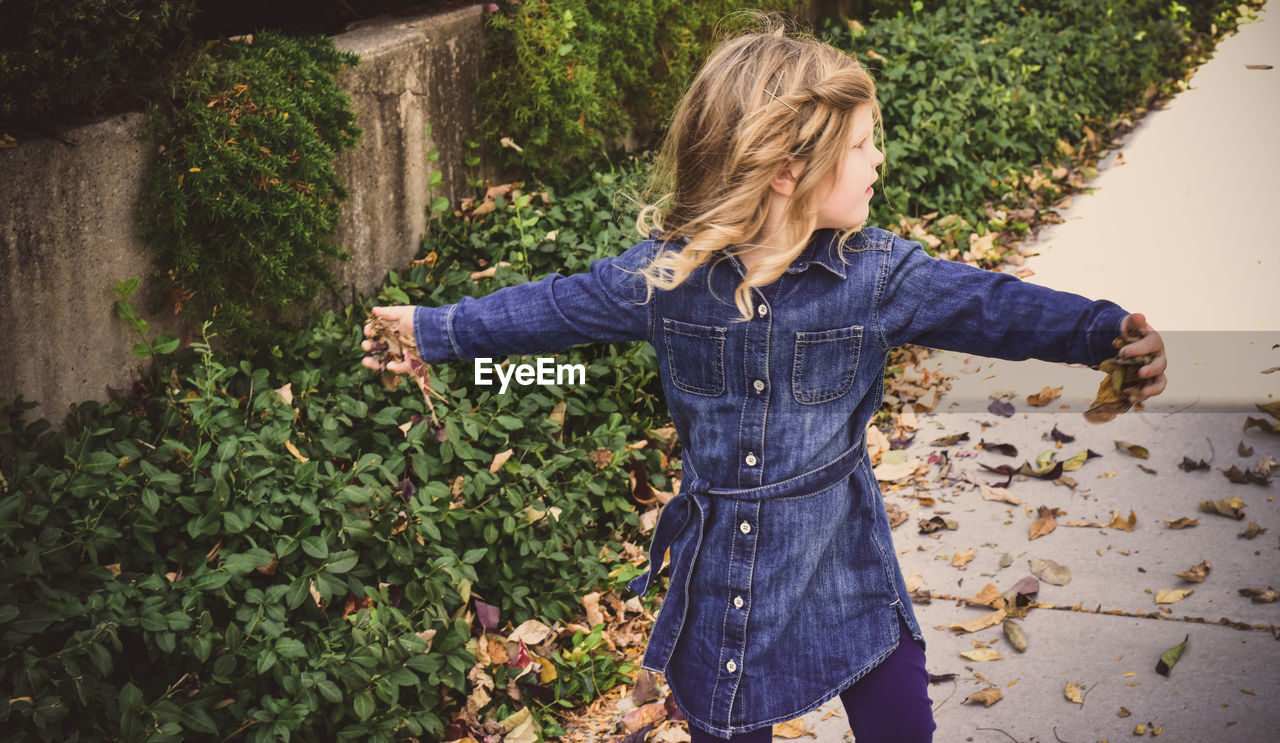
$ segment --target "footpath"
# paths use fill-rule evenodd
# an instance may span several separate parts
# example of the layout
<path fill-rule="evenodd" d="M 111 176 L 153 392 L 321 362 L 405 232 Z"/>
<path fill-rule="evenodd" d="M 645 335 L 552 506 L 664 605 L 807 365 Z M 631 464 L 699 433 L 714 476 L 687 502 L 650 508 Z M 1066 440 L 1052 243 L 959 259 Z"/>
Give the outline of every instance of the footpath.
<path fill-rule="evenodd" d="M 946 679 L 930 686 L 939 743 L 1124 741 L 1156 736 L 1165 741 L 1280 741 L 1280 601 L 1258 602 L 1240 590 L 1280 588 L 1279 468 L 1265 482 L 1232 483 L 1226 470 L 1265 472 L 1280 455 L 1280 435 L 1242 426 L 1251 417 L 1275 421 L 1254 406 L 1280 401 L 1280 340 L 1280 240 L 1270 219 L 1279 205 L 1280 18 L 1264 7 L 1258 22 L 1242 25 L 1191 78 L 1191 87 L 1145 118 L 1101 164 L 1090 194 L 1077 195 L 1060 223 L 1041 231 L 1025 264 L 1035 272 L 1025 280 L 1117 303 L 1144 315 L 1165 340 L 1169 361 L 1166 393 L 1106 424 L 1087 423 L 1081 415 L 1095 397 L 1102 374 L 1085 368 L 1031 361 L 1007 362 L 938 351 L 927 365 L 957 378 L 935 409 L 900 422 L 916 429 L 905 454 L 919 476 L 893 484 L 885 502 L 906 516 L 892 532 L 904 573 L 928 602 L 913 605 L 926 638 L 928 671 Z M 1040 568 L 1035 603 L 1017 622 L 1025 634 L 1025 652 L 1012 646 L 999 621 L 970 633 L 951 625 L 998 620 L 996 605 L 974 604 L 987 583 L 1006 593 L 1032 573 L 1032 559 L 1056 562 L 1065 585 L 1049 583 L 1054 573 Z M 838 697 L 800 719 L 804 731 L 775 729 L 775 740 L 847 741 L 853 739 Z M 1099 455 L 1064 473 L 1075 485 L 1017 475 L 1000 491 L 1005 477 L 982 467 L 1031 466 L 1047 451 L 1061 462 L 1090 450 Z M 1243 519 L 1201 511 L 1201 501 L 1233 498 Z M 1167 676 L 1156 671 L 1161 655 L 1186 640 L 1185 649 Z M 1012 416 L 990 413 L 991 396 L 1011 392 Z M 1044 407 L 1031 406 L 1026 397 L 1053 387 L 1060 395 Z M 955 525 L 925 535 L 919 524 L 936 516 Z M 1208 573 L 1198 583 L 1179 576 L 1208 561 Z M 967 698 L 989 689 L 1000 692 L 991 706 Z M 948 447 L 930 445 L 939 438 L 965 434 L 969 439 Z M 1208 469 L 1183 469 L 1184 458 L 1207 462 Z M 1141 459 L 1117 441 L 1142 446 L 1149 456 Z M 1014 446 L 1014 456 L 978 443 Z M 1075 439 L 1057 446 L 1054 429 Z M 948 470 L 937 457 L 950 451 Z"/>

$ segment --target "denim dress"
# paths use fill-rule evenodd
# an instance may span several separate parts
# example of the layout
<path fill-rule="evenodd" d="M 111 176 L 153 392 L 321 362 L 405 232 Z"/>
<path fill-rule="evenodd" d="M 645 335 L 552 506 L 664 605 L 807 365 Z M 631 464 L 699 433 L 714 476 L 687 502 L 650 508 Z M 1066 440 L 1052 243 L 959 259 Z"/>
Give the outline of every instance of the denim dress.
<path fill-rule="evenodd" d="M 776 283 L 753 289 L 756 307 L 751 321 L 741 320 L 732 295 L 746 272 L 738 258 L 724 255 L 693 272 L 679 287 L 647 296 L 639 270 L 661 249 L 679 250 L 683 244 L 648 240 L 568 278 L 558 274 L 444 307 L 415 309 L 414 324 L 420 355 L 429 363 L 496 355 L 553 351 L 582 343 L 644 340 L 654 345 L 671 418 L 684 447 L 683 478 L 678 494 L 661 510 L 650 550 L 649 570 L 628 585 L 641 596 L 651 588 L 669 550 L 670 585 L 649 639 L 642 666 L 665 674 L 677 707 L 698 728 L 725 737 L 798 717 L 837 695 L 891 654 L 900 642 L 897 611 L 920 646 L 925 646 L 895 554 L 886 512 L 865 445 L 864 429 L 881 404 L 888 351 L 906 343 L 1012 360 L 1028 359 L 1096 365 L 1114 353 L 1110 345 L 1127 313 L 1121 307 L 928 255 L 920 246 L 881 229 L 865 228 L 840 245 L 835 231 L 821 230 Z"/>

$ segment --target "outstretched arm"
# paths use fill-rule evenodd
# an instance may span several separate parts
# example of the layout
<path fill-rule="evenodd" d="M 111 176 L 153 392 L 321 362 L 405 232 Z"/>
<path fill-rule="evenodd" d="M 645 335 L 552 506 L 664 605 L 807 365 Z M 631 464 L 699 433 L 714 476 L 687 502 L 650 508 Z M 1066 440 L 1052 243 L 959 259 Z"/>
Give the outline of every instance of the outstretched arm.
<path fill-rule="evenodd" d="M 554 351 L 585 343 L 644 340 L 650 338 L 652 303 L 647 303 L 644 279 L 637 271 L 649 263 L 658 245 L 647 241 L 638 244 L 621 255 L 596 261 L 589 271 L 565 277 L 554 273 L 539 281 L 502 288 L 480 299 L 465 297 L 456 304 L 439 307 L 377 307 L 374 313 L 398 323 L 401 331 L 414 337 L 422 360 L 430 364 L 481 357 Z M 407 361 L 387 364 L 388 371 L 402 373 L 409 372 Z M 361 363 L 370 368 L 378 368 L 378 360 L 367 356 Z M 365 341 L 362 346 L 366 352 L 372 351 L 372 343 Z"/>

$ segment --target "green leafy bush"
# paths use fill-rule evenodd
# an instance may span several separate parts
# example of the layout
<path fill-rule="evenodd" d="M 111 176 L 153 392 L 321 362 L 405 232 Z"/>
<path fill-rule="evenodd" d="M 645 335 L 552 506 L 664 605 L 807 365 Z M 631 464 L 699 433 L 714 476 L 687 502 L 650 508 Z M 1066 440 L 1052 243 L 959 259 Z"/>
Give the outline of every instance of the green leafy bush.
<path fill-rule="evenodd" d="M 633 131 L 660 128 L 708 51 L 715 24 L 729 12 L 746 8 L 785 10 L 803 4 L 787 0 L 556 0 L 529 0 L 519 3 L 502 3 L 502 12 L 489 15 L 485 73 L 479 88 L 484 130 L 493 142 L 508 136 L 524 151 L 501 150 L 508 163 L 559 176 L 601 156 L 605 143 Z"/>
<path fill-rule="evenodd" d="M 1185 6 L 1166 0 L 1120 3 L 1103 0 L 1047 0 L 1013 3 L 996 0 L 968 0 L 956 3 L 940 3 L 932 10 L 881 18 L 867 24 L 828 27 L 828 39 L 858 57 L 875 75 L 885 123 L 886 159 L 883 182 L 886 198 L 873 204 L 872 220 L 883 220 L 893 214 L 917 215 L 935 211 L 981 221 L 984 201 L 998 201 L 1011 192 L 1006 180 L 1042 158 L 1057 166 L 1068 156 L 1058 142 L 1073 143 L 1086 139 L 1085 128 L 1110 119 L 1129 105 L 1155 93 L 1153 87 L 1189 67 L 1185 55 L 1195 33 Z M 1200 16 L 1231 22 L 1226 2 L 1201 3 Z"/>
<path fill-rule="evenodd" d="M 661 447 L 629 448 L 666 420 L 652 350 L 642 344 L 587 346 L 562 355 L 561 361 L 588 365 L 587 385 L 528 389 L 501 394 L 472 384 L 468 364 L 441 365 L 432 380 L 439 426 L 416 389 L 388 389 L 359 364 L 362 311 L 353 307 L 325 314 L 265 358 L 243 361 L 199 343 L 193 352 L 157 356 L 157 372 L 126 398 L 77 406 L 63 435 L 21 419 L 22 401 L 0 401 L 0 418 L 12 421 L 0 439 L 0 678 L 14 701 L 0 707 L 0 740 L 176 740 L 243 733 L 245 739 L 381 740 L 439 735 L 461 705 L 473 663 L 467 607 L 473 596 L 500 607 L 502 622 L 569 620 L 578 612 L 583 593 L 633 576 L 634 567 L 610 572 L 621 538 L 641 540 L 627 480 L 638 464 L 657 488 L 668 488 Z M 485 222 L 439 221 L 427 246 L 434 259 L 390 276 L 382 296 L 435 305 L 533 278 L 551 269 L 582 271 L 597 257 L 616 252 L 624 231 L 613 223 L 615 177 L 607 174 L 563 199 L 518 195 Z M 587 694 L 584 678 L 602 684 L 624 670 L 586 636 L 572 641 L 554 661 L 570 694 Z M 491 261 L 516 259 L 489 279 L 471 280 L 479 245 Z M 507 706 L 506 688 L 495 694 L 492 709 Z M 494 457 L 509 448 L 516 454 L 493 469 Z M 141 346 L 161 354 L 169 343 L 147 342 Z M 528 690 L 539 681 L 530 674 L 519 681 Z M 133 282 L 119 286 L 124 303 Z"/>
<path fill-rule="evenodd" d="M 188 34 L 196 11 L 195 0 L 0 0 L 0 97 L 0 130 L 9 129 L 20 122 L 28 124 L 67 120 L 100 113 L 128 110 L 141 106 L 141 89 L 155 73 L 156 64 Z"/>
<path fill-rule="evenodd" d="M 137 219 L 140 235 L 152 247 L 166 273 L 159 284 L 173 307 L 200 318 L 213 318 L 216 330 L 228 340 L 249 341 L 268 332 L 269 323 L 282 313 L 307 310 L 320 287 L 333 283 L 325 259 L 347 257 L 331 239 L 338 221 L 338 202 L 348 194 L 334 173 L 333 160 L 340 151 L 353 147 L 361 136 L 349 98 L 334 79 L 341 67 L 358 63 L 355 55 L 337 51 L 328 37 L 289 37 L 263 30 L 251 42 L 212 42 L 175 69 L 160 85 L 162 92 L 147 109 L 147 138 L 160 152 L 145 182 Z"/>

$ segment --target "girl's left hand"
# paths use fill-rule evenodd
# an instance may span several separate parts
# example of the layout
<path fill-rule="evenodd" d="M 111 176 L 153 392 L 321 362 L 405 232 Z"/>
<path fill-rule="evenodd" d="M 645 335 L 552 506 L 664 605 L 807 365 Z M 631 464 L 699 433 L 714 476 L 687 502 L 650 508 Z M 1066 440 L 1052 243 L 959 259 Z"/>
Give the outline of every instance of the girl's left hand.
<path fill-rule="evenodd" d="M 1151 362 L 1139 368 L 1138 374 L 1141 379 L 1150 379 L 1149 383 L 1130 393 L 1131 402 L 1137 403 L 1163 392 L 1167 384 L 1167 379 L 1164 373 L 1167 365 L 1164 343 L 1160 335 L 1148 324 L 1144 315 L 1137 313 L 1127 315 L 1123 322 L 1121 330 L 1123 336 L 1133 337 L 1141 334 L 1143 338 L 1123 346 L 1119 351 L 1119 356 L 1128 357 L 1146 354 L 1151 354 L 1153 358 Z"/>

